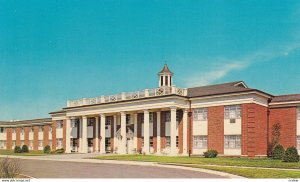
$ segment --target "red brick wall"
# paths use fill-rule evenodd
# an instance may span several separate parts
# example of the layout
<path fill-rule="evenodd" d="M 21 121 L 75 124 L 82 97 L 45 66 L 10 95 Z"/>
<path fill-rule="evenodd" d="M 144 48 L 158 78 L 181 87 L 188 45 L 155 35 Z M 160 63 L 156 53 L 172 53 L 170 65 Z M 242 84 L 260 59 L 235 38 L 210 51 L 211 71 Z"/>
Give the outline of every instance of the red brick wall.
<path fill-rule="evenodd" d="M 6 143 L 8 151 L 9 150 L 13 149 L 12 148 L 12 128 L 7 128 L 6 131 L 7 139 Z"/>
<path fill-rule="evenodd" d="M 44 125 L 43 140 L 43 146 L 44 148 L 47 144 L 48 146 L 49 140 L 49 127 L 51 126 L 47 125 Z"/>
<path fill-rule="evenodd" d="M 17 129 L 16 127 L 16 146 L 20 146 L 21 145 L 20 136 L 20 129 L 22 129 L 18 127 Z"/>
<path fill-rule="evenodd" d="M 296 130 L 297 112 L 297 108 L 295 107 L 287 107 L 283 108 L 273 108 L 268 111 L 270 111 L 269 120 L 269 142 L 273 141 L 272 140 L 272 126 L 276 123 L 280 123 L 281 127 L 281 129 L 280 134 L 281 132 L 280 140 L 280 144 L 285 148 L 292 146 L 296 146 Z"/>
<path fill-rule="evenodd" d="M 247 155 L 251 157 L 255 156 L 256 155 L 266 155 L 267 153 L 267 135 L 268 111 L 266 107 L 251 103 L 252 104 L 243 104 L 242 107 L 242 140 L 241 138 L 242 146 L 242 155 Z"/>
<path fill-rule="evenodd" d="M 34 126 L 34 134 L 33 139 L 34 137 L 33 146 L 33 150 L 36 151 L 38 150 L 38 138 L 39 126 Z"/>
<path fill-rule="evenodd" d="M 179 110 L 177 113 L 179 114 L 179 118 L 178 129 L 178 145 L 179 153 L 183 153 L 183 116 L 182 118 L 183 114 L 182 110 Z"/>
<path fill-rule="evenodd" d="M 56 125 L 57 127 L 56 121 L 52 121 L 52 144 L 51 148 L 52 150 L 56 150 Z"/>
<path fill-rule="evenodd" d="M 208 149 L 215 150 L 217 150 L 219 154 L 224 154 L 224 106 L 216 106 L 214 107 L 209 107 L 208 110 Z"/>
<path fill-rule="evenodd" d="M 162 152 L 164 148 L 165 150 L 166 145 L 166 141 L 165 130 L 166 130 L 165 125 L 165 118 L 166 112 L 164 111 L 162 112 L 161 113 L 161 129 L 160 127 L 161 131 L 161 150 Z"/>
<path fill-rule="evenodd" d="M 29 148 L 29 135 L 30 127 L 25 127 L 24 130 L 24 140 L 25 146 L 26 144 Z"/>

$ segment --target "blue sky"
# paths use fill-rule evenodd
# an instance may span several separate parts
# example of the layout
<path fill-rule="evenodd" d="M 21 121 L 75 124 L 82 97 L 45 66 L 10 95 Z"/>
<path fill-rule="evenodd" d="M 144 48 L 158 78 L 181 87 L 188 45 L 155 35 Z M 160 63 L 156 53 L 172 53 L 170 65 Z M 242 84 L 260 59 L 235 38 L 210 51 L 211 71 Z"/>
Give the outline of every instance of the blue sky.
<path fill-rule="evenodd" d="M 88 0 L 90 1 L 66 0 L 62 1 L 0 0 L 0 120 L 21 119 L 27 119 L 43 117 L 49 117 L 48 112 L 58 110 L 66 105 L 66 100 L 79 98 L 96 96 L 157 87 L 157 73 L 166 61 L 171 69 L 175 74 L 174 80 L 176 85 L 180 87 L 190 87 L 218 83 L 240 80 L 244 80 L 250 87 L 257 88 L 275 95 L 279 94 L 300 93 L 300 1 L 292 1 L 266 0 L 252 1 L 229 0 L 223 1 L 204 0 L 190 1 L 165 1 L 161 0 L 145 1 Z"/>

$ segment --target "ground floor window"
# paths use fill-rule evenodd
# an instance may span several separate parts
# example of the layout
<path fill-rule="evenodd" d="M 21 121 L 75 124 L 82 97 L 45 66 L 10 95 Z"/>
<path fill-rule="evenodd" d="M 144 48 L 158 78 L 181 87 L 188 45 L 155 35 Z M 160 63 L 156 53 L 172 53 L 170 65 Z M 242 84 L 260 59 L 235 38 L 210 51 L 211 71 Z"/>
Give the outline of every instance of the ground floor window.
<path fill-rule="evenodd" d="M 13 149 L 16 145 L 16 142 L 15 139 L 12 143 Z"/>
<path fill-rule="evenodd" d="M 21 148 L 24 144 L 24 140 L 21 140 Z"/>
<path fill-rule="evenodd" d="M 142 147 L 144 147 L 144 137 L 142 137 Z"/>
<path fill-rule="evenodd" d="M 4 140 L 0 140 L 0 149 L 5 149 L 6 147 L 6 141 Z"/>
<path fill-rule="evenodd" d="M 63 148 L 63 139 L 62 138 L 58 138 L 56 142 L 56 146 L 58 149 Z"/>
<path fill-rule="evenodd" d="M 225 135 L 224 138 L 224 148 L 227 149 L 240 149 L 241 147 L 241 136 L 239 135 Z"/>
<path fill-rule="evenodd" d="M 33 150 L 33 140 L 30 140 L 29 143 L 29 149 L 32 150 Z"/>
<path fill-rule="evenodd" d="M 106 137 L 108 138 L 105 138 L 105 149 L 106 151 L 110 151 L 111 150 L 110 146 L 111 148 L 111 142 L 110 138 Z"/>
<path fill-rule="evenodd" d="M 93 138 L 88 138 L 88 147 L 93 147 Z"/>
<path fill-rule="evenodd" d="M 197 135 L 193 136 L 193 148 L 196 149 L 206 149 L 207 147 L 207 136 L 205 135 Z"/>
<path fill-rule="evenodd" d="M 171 137 L 170 136 L 166 136 L 166 147 L 171 147 Z"/>
<path fill-rule="evenodd" d="M 43 147 L 43 140 L 39 140 L 38 142 L 38 146 L 41 147 Z"/>
<path fill-rule="evenodd" d="M 149 144 L 150 142 L 150 147 L 153 147 L 153 137 L 150 137 Z"/>

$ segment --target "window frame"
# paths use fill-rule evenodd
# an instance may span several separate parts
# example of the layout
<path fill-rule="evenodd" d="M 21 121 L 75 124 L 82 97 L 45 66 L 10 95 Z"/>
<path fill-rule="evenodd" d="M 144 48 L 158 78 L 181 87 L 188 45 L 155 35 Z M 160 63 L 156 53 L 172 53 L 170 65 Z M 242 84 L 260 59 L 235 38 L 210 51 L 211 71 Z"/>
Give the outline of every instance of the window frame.
<path fill-rule="evenodd" d="M 208 142 L 207 138 L 208 139 L 207 135 L 194 135 L 193 138 L 193 149 L 207 149 L 208 143 L 206 142 Z"/>
<path fill-rule="evenodd" d="M 229 106 L 225 106 L 224 109 L 224 119 L 241 119 L 242 110 L 241 105 L 227 105 Z"/>
<path fill-rule="evenodd" d="M 224 149 L 241 149 L 241 135 L 224 135 Z"/>
<path fill-rule="evenodd" d="M 193 109 L 193 121 L 207 121 L 208 119 L 208 108 L 197 108 Z"/>

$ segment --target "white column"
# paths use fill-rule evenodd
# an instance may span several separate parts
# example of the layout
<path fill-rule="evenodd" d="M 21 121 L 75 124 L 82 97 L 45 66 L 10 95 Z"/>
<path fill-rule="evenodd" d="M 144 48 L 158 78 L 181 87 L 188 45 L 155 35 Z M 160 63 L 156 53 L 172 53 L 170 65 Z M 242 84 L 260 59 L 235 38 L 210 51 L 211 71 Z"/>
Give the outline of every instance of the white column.
<path fill-rule="evenodd" d="M 95 117 L 95 123 L 96 121 L 95 128 L 96 126 L 95 132 L 96 130 L 95 137 L 95 143 L 96 141 L 95 146 L 95 152 L 99 152 L 99 135 L 98 137 L 99 132 L 98 134 L 99 130 L 98 131 L 99 127 L 99 117 L 97 117 L 99 116 Z"/>
<path fill-rule="evenodd" d="M 135 113 L 133 114 L 134 128 L 134 148 L 137 149 L 137 113 Z"/>
<path fill-rule="evenodd" d="M 82 153 L 86 153 L 88 152 L 87 148 L 88 150 L 87 139 L 87 118 L 88 117 L 84 116 L 82 118 L 82 142 L 81 151 Z"/>
<path fill-rule="evenodd" d="M 100 145 L 100 152 L 101 154 L 105 154 L 106 153 L 105 146 L 105 122 L 106 118 L 104 114 L 100 114 L 101 118 L 100 134 L 101 138 Z"/>
<path fill-rule="evenodd" d="M 171 128 L 170 132 L 171 138 L 171 153 L 169 154 L 174 155 L 178 154 L 177 153 L 176 148 L 176 134 L 177 136 L 176 131 L 176 107 L 171 107 Z"/>
<path fill-rule="evenodd" d="M 127 141 L 126 134 L 126 114 L 125 112 L 121 112 L 121 139 L 122 137 L 120 149 L 120 154 L 126 154 L 126 139 Z"/>
<path fill-rule="evenodd" d="M 82 152 L 82 118 L 79 118 L 79 124 L 77 129 L 79 130 L 79 134 L 78 139 L 79 137 L 79 144 L 78 151 L 79 153 Z"/>
<path fill-rule="evenodd" d="M 161 152 L 161 130 L 160 132 L 161 124 L 161 113 L 159 110 L 157 113 L 157 118 L 156 116 L 157 120 L 157 154 L 160 154 Z"/>
<path fill-rule="evenodd" d="M 116 135 L 117 129 L 117 115 L 115 115 L 113 116 L 113 120 L 114 134 L 114 142 L 113 151 L 116 152 L 115 149 L 116 149 L 117 141 Z"/>
<path fill-rule="evenodd" d="M 187 123 L 188 117 L 187 119 L 188 114 L 188 110 L 186 109 L 184 109 L 183 112 L 183 155 L 187 155 L 188 154 L 187 141 L 188 136 L 187 135 Z"/>
<path fill-rule="evenodd" d="M 149 154 L 150 152 L 149 148 L 150 150 L 149 142 L 150 136 L 149 131 L 150 133 L 149 117 L 149 112 L 148 110 L 144 110 L 144 152 L 147 154 Z"/>
<path fill-rule="evenodd" d="M 67 117 L 66 122 L 66 146 L 65 153 L 71 153 L 70 139 L 71 133 L 71 121 L 70 117 Z"/>

